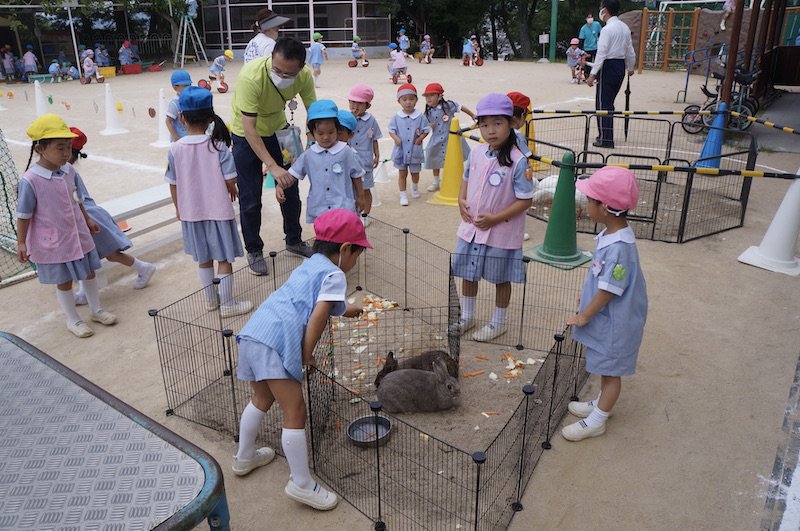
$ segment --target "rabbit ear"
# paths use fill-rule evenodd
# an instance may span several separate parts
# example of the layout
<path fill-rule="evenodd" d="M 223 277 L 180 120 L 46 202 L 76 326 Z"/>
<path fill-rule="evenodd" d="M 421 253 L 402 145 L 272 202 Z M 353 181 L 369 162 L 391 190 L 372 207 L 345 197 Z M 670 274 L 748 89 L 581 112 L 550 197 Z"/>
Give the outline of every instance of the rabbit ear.
<path fill-rule="evenodd" d="M 446 381 L 449 376 L 445 365 L 443 361 L 438 358 L 433 364 L 433 369 L 439 381 L 442 382 Z"/>

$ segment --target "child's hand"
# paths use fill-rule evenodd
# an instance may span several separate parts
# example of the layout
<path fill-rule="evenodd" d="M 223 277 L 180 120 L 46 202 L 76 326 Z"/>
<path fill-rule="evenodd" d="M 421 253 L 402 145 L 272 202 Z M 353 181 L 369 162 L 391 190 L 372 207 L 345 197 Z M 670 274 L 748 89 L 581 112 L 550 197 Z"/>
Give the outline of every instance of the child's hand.
<path fill-rule="evenodd" d="M 90 219 L 91 220 L 87 220 L 87 225 L 89 229 L 91 234 L 98 234 L 102 231 L 100 227 L 97 223 Z"/>
<path fill-rule="evenodd" d="M 358 197 L 356 201 L 356 205 L 359 211 L 366 211 L 368 206 L 367 203 L 366 195 L 362 193 Z"/>
<path fill-rule="evenodd" d="M 394 140 L 396 146 L 398 146 L 398 147 L 402 145 L 402 140 L 399 138 L 398 138 Z"/>
<path fill-rule="evenodd" d="M 312 356 L 308 358 L 304 357 L 302 361 L 304 366 L 314 366 L 316 365 L 316 361 L 314 357 Z"/>
<path fill-rule="evenodd" d="M 237 198 L 238 194 L 236 183 L 236 179 L 231 179 L 226 181 L 227 189 L 231 199 L 231 202 L 235 202 Z"/>
<path fill-rule="evenodd" d="M 474 223 L 470 212 L 469 206 L 465 200 L 463 201 L 459 198 L 459 206 L 460 214 L 463 220 L 468 223 Z"/>
<path fill-rule="evenodd" d="M 20 262 L 23 263 L 27 262 L 29 258 L 29 254 L 28 254 L 26 245 L 23 241 L 23 243 L 18 243 L 17 257 Z"/>
<path fill-rule="evenodd" d="M 486 230 L 498 224 L 500 220 L 491 214 L 479 214 L 475 219 L 473 223 L 478 228 L 482 230 Z"/>
<path fill-rule="evenodd" d="M 343 315 L 344 317 L 353 318 L 359 317 L 363 312 L 363 307 L 353 304 L 348 304 L 346 310 Z"/>
<path fill-rule="evenodd" d="M 282 187 L 276 185 L 275 191 L 276 199 L 280 204 L 285 203 L 286 199 L 284 191 Z"/>
<path fill-rule="evenodd" d="M 576 326 L 580 327 L 584 326 L 588 323 L 589 319 L 585 315 L 581 313 L 577 313 L 569 318 L 567 321 L 567 325 Z"/>
<path fill-rule="evenodd" d="M 377 168 L 378 165 L 380 161 L 380 158 L 378 154 L 374 154 L 373 161 L 373 169 Z"/>

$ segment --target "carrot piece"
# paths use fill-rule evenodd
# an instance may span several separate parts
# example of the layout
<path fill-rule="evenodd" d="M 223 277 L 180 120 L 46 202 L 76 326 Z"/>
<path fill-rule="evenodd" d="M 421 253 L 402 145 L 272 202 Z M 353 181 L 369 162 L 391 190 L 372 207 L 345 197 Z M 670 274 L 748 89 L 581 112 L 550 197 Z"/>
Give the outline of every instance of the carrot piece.
<path fill-rule="evenodd" d="M 507 352 L 506 351 L 503 355 L 503 358 L 510 361 L 514 361 L 514 358 Z"/>
<path fill-rule="evenodd" d="M 341 431 L 341 423 L 340 419 L 337 418 L 336 421 L 336 431 L 339 432 Z"/>
<path fill-rule="evenodd" d="M 481 414 L 486 415 L 499 415 L 499 413 L 495 411 L 482 411 Z"/>
<path fill-rule="evenodd" d="M 466 378 L 473 377 L 481 375 L 485 373 L 485 371 L 481 370 L 477 371 L 471 372 L 468 373 L 466 372 L 462 372 L 463 377 Z"/>
<path fill-rule="evenodd" d="M 489 361 L 490 359 L 490 358 L 486 356 L 481 355 L 477 355 L 473 357 L 478 360 Z"/>
<path fill-rule="evenodd" d="M 384 364 L 384 360 L 381 358 L 376 358 L 375 361 L 376 366 L 380 366 Z"/>
<path fill-rule="evenodd" d="M 516 374 L 506 374 L 508 375 L 503 375 L 503 378 L 508 379 L 518 378 L 518 375 Z"/>
<path fill-rule="evenodd" d="M 364 366 L 363 364 L 359 364 L 351 368 L 353 369 L 351 370 L 355 370 L 364 368 Z"/>
<path fill-rule="evenodd" d="M 357 322 L 350 325 L 353 327 L 359 327 L 357 328 L 363 327 L 367 327 L 371 324 L 368 322 Z"/>
<path fill-rule="evenodd" d="M 360 392 L 357 390 L 353 389 L 349 387 L 345 387 L 349 392 L 355 395 L 360 395 Z"/>

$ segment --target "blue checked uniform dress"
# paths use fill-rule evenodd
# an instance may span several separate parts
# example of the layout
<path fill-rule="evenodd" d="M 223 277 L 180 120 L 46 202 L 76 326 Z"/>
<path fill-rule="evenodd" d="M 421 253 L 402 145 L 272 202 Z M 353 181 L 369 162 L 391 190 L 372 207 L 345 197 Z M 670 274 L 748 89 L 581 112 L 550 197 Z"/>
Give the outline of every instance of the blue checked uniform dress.
<path fill-rule="evenodd" d="M 376 119 L 368 112 L 357 119 L 357 127 L 354 135 L 347 144 L 355 151 L 357 160 L 361 165 L 365 172 L 363 179 L 363 188 L 366 190 L 373 188 L 374 184 L 373 163 L 374 154 L 373 149 L 373 142 L 383 137 L 382 133 Z"/>
<path fill-rule="evenodd" d="M 394 146 L 392 153 L 393 166 L 397 169 L 407 169 L 413 173 L 419 173 L 424 159 L 424 151 L 422 145 L 414 145 L 415 138 L 424 132 L 430 131 L 430 125 L 423 112 L 415 109 L 412 114 L 408 115 L 400 111 L 393 116 L 388 127 L 388 131 L 400 137 L 402 142 L 400 146 Z"/>
<path fill-rule="evenodd" d="M 432 132 L 426 147 L 425 154 L 425 165 L 426 169 L 440 169 L 444 167 L 446 150 L 450 135 L 450 121 L 461 109 L 461 105 L 454 101 L 448 101 L 445 103 L 441 102 L 434 107 L 426 110 L 425 115 L 429 121 Z M 463 158 L 466 162 L 470 152 L 470 149 L 465 138 L 461 137 Z"/>

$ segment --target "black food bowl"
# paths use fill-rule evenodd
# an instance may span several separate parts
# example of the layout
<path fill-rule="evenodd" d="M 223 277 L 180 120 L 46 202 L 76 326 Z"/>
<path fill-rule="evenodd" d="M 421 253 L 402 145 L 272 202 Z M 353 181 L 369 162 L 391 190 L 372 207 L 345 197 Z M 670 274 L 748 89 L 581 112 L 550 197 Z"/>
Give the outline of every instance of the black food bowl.
<path fill-rule="evenodd" d="M 367 448 L 384 445 L 388 442 L 391 432 L 391 424 L 388 418 L 381 416 L 377 416 L 377 426 L 375 415 L 368 415 L 359 418 L 351 422 L 347 429 L 347 434 L 352 443 L 357 446 Z"/>

